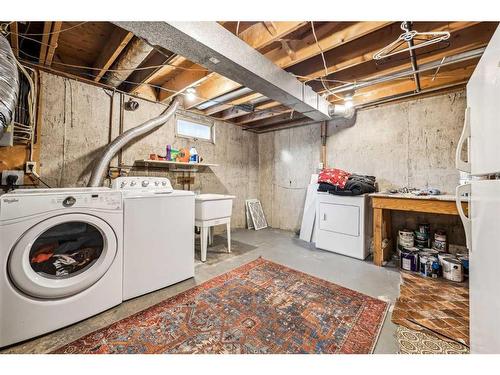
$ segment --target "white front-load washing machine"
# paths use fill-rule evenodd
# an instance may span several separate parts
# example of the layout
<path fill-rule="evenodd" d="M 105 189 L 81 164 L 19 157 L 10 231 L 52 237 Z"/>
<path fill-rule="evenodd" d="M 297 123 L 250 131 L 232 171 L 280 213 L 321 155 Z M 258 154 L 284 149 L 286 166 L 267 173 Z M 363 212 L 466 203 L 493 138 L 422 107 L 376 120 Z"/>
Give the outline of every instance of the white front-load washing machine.
<path fill-rule="evenodd" d="M 5 194 L 0 197 L 0 347 L 10 345 L 72 324 L 108 309 L 122 302 L 122 259 L 123 203 L 121 193 L 107 188 L 75 188 L 71 189 L 27 189 Z"/>
<path fill-rule="evenodd" d="M 173 190 L 169 179 L 158 177 L 120 177 L 112 181 L 112 188 L 123 192 L 124 208 L 124 256 L 123 279 L 123 301 L 169 286 L 194 276 L 194 223 L 195 199 L 193 191 Z"/>

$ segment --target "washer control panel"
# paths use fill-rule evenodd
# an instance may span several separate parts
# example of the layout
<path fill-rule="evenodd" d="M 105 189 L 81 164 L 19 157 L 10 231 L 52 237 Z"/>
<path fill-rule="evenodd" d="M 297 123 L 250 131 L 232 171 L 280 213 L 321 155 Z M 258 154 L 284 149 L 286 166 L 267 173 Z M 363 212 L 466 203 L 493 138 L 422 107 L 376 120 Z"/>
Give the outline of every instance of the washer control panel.
<path fill-rule="evenodd" d="M 112 181 L 112 189 L 123 190 L 141 190 L 154 191 L 159 190 L 166 191 L 164 190 L 173 191 L 171 183 L 169 179 L 164 177 L 150 177 L 133 176 L 129 177 L 119 177 Z"/>
<path fill-rule="evenodd" d="M 49 212 L 61 211 L 61 213 L 68 211 L 75 211 L 92 212 L 93 210 L 104 211 L 121 211 L 123 207 L 122 193 L 118 191 L 114 191 L 110 189 L 92 191 L 84 188 L 80 189 L 76 188 L 69 190 L 63 191 L 63 189 L 46 189 L 42 192 L 35 191 L 38 189 L 25 189 L 25 192 L 8 193 L 3 195 L 0 199 L 0 220 L 20 219 L 36 215 L 45 214 Z"/>

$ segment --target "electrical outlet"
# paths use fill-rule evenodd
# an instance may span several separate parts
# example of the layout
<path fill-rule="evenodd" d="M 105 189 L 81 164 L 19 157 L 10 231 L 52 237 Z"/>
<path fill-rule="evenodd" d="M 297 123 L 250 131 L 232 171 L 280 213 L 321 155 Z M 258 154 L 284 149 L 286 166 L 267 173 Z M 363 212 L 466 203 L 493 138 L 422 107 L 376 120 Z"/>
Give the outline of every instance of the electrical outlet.
<path fill-rule="evenodd" d="M 24 171 L 16 170 L 3 170 L 2 173 L 1 184 L 5 186 L 7 185 L 7 177 L 10 176 L 18 176 L 17 181 L 13 184 L 18 186 L 24 184 Z"/>
<path fill-rule="evenodd" d="M 25 172 L 26 174 L 30 174 L 34 172 L 36 172 L 36 162 L 34 162 L 28 161 L 30 162 L 26 162 L 25 167 Z"/>

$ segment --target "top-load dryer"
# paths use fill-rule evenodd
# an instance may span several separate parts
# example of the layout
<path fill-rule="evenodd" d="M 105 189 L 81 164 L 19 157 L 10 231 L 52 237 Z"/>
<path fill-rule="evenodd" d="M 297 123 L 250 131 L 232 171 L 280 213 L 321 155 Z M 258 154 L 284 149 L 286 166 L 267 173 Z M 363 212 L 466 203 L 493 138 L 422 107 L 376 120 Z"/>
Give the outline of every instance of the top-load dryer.
<path fill-rule="evenodd" d="M 71 189 L 33 189 L 19 190 L 2 195 L 0 201 L 0 347 L 5 346 L 49 332 L 87 318 L 121 303 L 122 299 L 122 242 L 123 214 L 121 193 L 107 188 L 75 188 Z"/>
<path fill-rule="evenodd" d="M 124 256 L 123 279 L 123 299 L 126 300 L 166 287 L 194 276 L 194 223 L 195 197 L 193 191 L 173 190 L 169 178 L 153 177 L 120 177 L 112 181 L 112 188 L 122 192 L 124 203 Z"/>

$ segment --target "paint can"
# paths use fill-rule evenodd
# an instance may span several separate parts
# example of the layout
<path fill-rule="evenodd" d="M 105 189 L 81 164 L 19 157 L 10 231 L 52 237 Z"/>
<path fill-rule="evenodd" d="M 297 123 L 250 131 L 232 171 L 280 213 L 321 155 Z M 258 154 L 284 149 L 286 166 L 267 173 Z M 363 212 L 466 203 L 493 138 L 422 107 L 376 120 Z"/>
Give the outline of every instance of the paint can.
<path fill-rule="evenodd" d="M 419 260 L 420 270 L 420 274 L 425 277 L 439 278 L 441 271 L 441 269 L 438 258 L 432 255 L 428 254 L 420 255 L 420 262 Z"/>
<path fill-rule="evenodd" d="M 434 236 L 433 248 L 438 251 L 443 252 L 447 251 L 447 238 L 446 233 L 445 231 L 440 229 L 435 231 Z"/>
<path fill-rule="evenodd" d="M 400 249 L 409 248 L 413 247 L 414 245 L 414 234 L 411 230 L 407 229 L 403 229 L 398 231 L 398 244 Z"/>
<path fill-rule="evenodd" d="M 442 262 L 443 262 L 443 275 L 445 279 L 452 281 L 458 282 L 462 282 L 464 277 L 463 272 L 463 267 L 461 261 L 457 259 L 449 258 L 444 258 Z"/>
<path fill-rule="evenodd" d="M 418 250 L 417 250 L 413 248 L 408 248 L 410 249 L 404 249 L 400 250 L 400 265 L 401 269 L 408 271 L 415 272 L 419 271 L 418 270 L 418 264 L 419 254 Z"/>
<path fill-rule="evenodd" d="M 447 258 L 456 259 L 456 258 L 453 254 L 442 252 L 441 251 L 438 255 L 438 259 L 442 267 L 443 259 Z"/>
<path fill-rule="evenodd" d="M 468 278 L 469 276 L 469 259 L 468 255 L 460 255 L 456 258 L 461 262 L 463 270 L 463 274 L 464 278 Z"/>
<path fill-rule="evenodd" d="M 430 224 L 419 224 L 416 231 L 414 232 L 415 234 L 415 245 L 419 248 L 428 248 L 430 245 Z"/>

